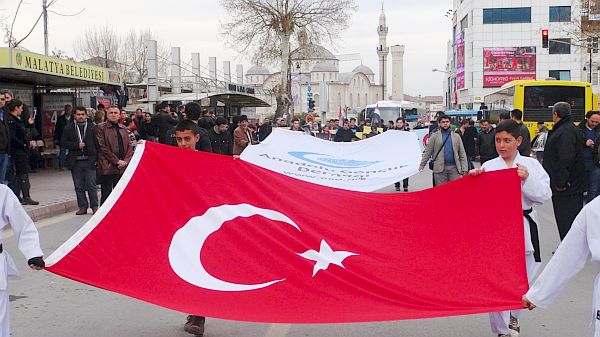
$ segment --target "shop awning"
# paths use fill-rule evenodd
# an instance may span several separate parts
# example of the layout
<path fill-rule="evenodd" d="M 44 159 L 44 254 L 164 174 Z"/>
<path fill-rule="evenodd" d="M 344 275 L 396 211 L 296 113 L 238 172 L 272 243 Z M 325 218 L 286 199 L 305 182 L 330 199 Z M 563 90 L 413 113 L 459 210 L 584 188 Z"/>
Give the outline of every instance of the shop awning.
<path fill-rule="evenodd" d="M 98 67 L 82 63 L 47 56 L 11 48 L 0 48 L 0 79 L 4 82 L 10 82 L 34 85 L 38 87 L 59 88 L 88 87 L 110 85 L 120 85 L 120 76 L 118 72 L 111 69 Z"/>

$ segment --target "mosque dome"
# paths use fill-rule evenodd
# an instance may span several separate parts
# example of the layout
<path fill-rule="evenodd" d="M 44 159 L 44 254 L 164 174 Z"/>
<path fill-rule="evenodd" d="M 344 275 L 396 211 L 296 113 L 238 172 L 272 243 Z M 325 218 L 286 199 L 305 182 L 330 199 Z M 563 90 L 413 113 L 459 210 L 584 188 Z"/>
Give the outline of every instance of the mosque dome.
<path fill-rule="evenodd" d="M 295 61 L 298 60 L 333 60 L 338 61 L 334 54 L 327 49 L 321 46 L 310 43 L 312 44 L 307 44 L 296 49 L 292 51 L 291 55 L 291 59 Z"/>
<path fill-rule="evenodd" d="M 256 65 L 252 67 L 247 71 L 246 75 L 270 75 L 271 73 L 267 68 L 259 65 Z"/>
<path fill-rule="evenodd" d="M 375 74 L 372 69 L 367 66 L 363 65 L 360 65 L 356 67 L 352 72 L 357 73 L 359 72 L 364 74 L 367 75 L 375 75 Z"/>

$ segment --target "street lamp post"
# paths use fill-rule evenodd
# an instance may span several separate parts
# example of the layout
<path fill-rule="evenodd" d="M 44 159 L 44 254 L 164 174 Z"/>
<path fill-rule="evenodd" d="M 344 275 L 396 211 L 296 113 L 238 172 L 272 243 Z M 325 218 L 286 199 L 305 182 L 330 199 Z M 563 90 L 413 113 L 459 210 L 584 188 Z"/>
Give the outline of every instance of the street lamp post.
<path fill-rule="evenodd" d="M 448 82 L 446 100 L 446 108 L 449 109 L 451 108 L 451 102 L 452 92 L 451 88 L 452 84 L 452 79 L 455 75 L 455 73 L 450 71 L 442 70 L 435 68 L 431 70 L 433 71 L 431 72 L 439 72 L 444 73 L 448 75 Z"/>

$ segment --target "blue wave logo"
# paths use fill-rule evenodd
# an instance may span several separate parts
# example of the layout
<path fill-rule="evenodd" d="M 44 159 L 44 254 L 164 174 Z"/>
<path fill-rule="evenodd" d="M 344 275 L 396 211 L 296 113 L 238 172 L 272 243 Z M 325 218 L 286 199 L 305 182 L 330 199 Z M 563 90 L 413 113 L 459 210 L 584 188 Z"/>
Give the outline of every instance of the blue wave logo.
<path fill-rule="evenodd" d="M 371 166 L 380 162 L 381 161 L 362 161 L 339 158 L 330 155 L 318 153 L 304 152 L 290 152 L 287 153 L 297 158 L 314 164 L 335 168 L 362 168 L 366 167 Z"/>

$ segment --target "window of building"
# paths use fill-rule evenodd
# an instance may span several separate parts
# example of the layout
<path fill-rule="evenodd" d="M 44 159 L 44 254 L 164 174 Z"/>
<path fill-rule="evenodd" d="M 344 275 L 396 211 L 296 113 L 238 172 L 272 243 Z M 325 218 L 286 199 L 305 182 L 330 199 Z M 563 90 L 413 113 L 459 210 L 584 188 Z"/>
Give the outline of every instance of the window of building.
<path fill-rule="evenodd" d="M 570 22 L 571 20 L 571 7 L 569 6 L 550 6 L 549 9 L 549 21 L 552 22 Z"/>
<path fill-rule="evenodd" d="M 567 38 L 568 39 L 553 39 L 549 40 L 549 54 L 570 54 L 571 52 L 571 40 Z"/>
<path fill-rule="evenodd" d="M 461 19 L 460 23 L 461 31 L 464 31 L 467 27 L 468 29 L 468 15 L 465 15 L 463 19 Z"/>
<path fill-rule="evenodd" d="M 483 9 L 483 24 L 499 24 L 522 23 L 531 23 L 531 7 L 518 7 L 516 8 L 493 8 Z"/>
<path fill-rule="evenodd" d="M 558 80 L 563 80 L 570 81 L 571 79 L 570 70 L 550 70 L 549 72 L 549 76 Z"/>
<path fill-rule="evenodd" d="M 598 53 L 599 43 L 599 38 L 597 37 L 588 37 L 587 40 L 587 47 L 588 45 L 587 53 Z"/>

